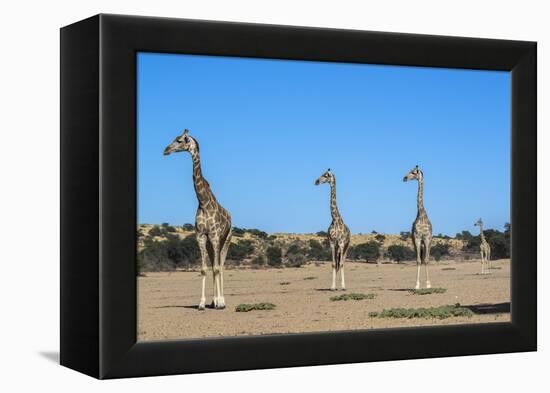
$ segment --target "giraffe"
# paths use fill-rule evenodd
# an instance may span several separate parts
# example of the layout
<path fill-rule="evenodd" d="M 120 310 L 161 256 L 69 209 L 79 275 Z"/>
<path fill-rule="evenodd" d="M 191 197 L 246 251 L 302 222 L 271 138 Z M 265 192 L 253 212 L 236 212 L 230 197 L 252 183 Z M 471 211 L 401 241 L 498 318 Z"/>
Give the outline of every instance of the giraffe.
<path fill-rule="evenodd" d="M 431 288 L 431 284 L 429 278 L 428 264 L 429 262 L 432 237 L 432 227 L 423 204 L 423 173 L 419 168 L 417 164 L 411 171 L 404 176 L 403 181 L 406 182 L 410 180 L 418 180 L 417 209 L 417 216 L 412 227 L 412 238 L 416 253 L 417 267 L 416 285 L 414 289 L 420 289 L 420 273 L 421 263 L 424 262 L 426 274 L 426 288 Z"/>
<path fill-rule="evenodd" d="M 332 281 L 331 290 L 336 290 L 336 275 L 340 270 L 341 278 L 341 286 L 342 290 L 346 290 L 345 282 L 344 265 L 350 242 L 350 231 L 344 222 L 338 210 L 336 202 L 336 184 L 335 177 L 329 169 L 315 181 L 315 185 L 329 182 L 331 191 L 330 200 L 330 205 L 332 220 L 328 230 L 328 238 L 332 253 Z"/>
<path fill-rule="evenodd" d="M 225 304 L 223 284 L 223 269 L 232 234 L 231 229 L 231 215 L 217 201 L 207 181 L 202 175 L 198 141 L 189 135 L 189 131 L 185 129 L 182 135 L 177 136 L 164 150 L 164 156 L 172 153 L 185 151 L 191 154 L 193 165 L 193 181 L 198 203 L 195 226 L 201 257 L 201 267 L 202 289 L 198 310 L 205 310 L 205 289 L 206 275 L 209 261 L 213 271 L 213 281 L 214 293 L 211 307 L 218 309 L 225 309 Z"/>
<path fill-rule="evenodd" d="M 481 244 L 480 242 L 481 265 L 481 274 L 487 274 L 491 268 L 490 261 L 491 250 L 489 245 L 484 236 L 483 229 L 483 222 L 480 217 L 477 222 L 474 223 L 474 226 L 479 226 L 480 230 L 480 236 Z"/>

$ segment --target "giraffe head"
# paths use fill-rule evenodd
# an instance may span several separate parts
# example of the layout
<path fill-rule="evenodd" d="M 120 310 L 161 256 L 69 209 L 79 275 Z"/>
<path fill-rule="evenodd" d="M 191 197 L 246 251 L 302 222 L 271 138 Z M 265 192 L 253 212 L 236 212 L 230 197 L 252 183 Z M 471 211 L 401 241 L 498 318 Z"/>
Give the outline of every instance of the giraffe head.
<path fill-rule="evenodd" d="M 416 180 L 421 181 L 423 178 L 423 173 L 418 166 L 417 164 L 411 171 L 404 176 L 403 181 L 406 182 L 410 180 Z"/>
<path fill-rule="evenodd" d="M 483 224 L 483 222 L 481 218 L 479 218 L 474 224 L 474 226 L 480 226 L 480 228 Z"/>
<path fill-rule="evenodd" d="M 321 175 L 315 182 L 315 185 L 317 185 L 329 182 L 333 180 L 334 178 L 334 176 L 330 170 L 330 167 L 326 172 Z"/>
<path fill-rule="evenodd" d="M 183 133 L 175 138 L 172 143 L 169 144 L 165 149 L 163 154 L 166 155 L 177 152 L 187 151 L 193 154 L 194 153 L 199 151 L 199 146 L 197 141 L 193 137 L 189 136 L 189 130 L 185 129 Z"/>

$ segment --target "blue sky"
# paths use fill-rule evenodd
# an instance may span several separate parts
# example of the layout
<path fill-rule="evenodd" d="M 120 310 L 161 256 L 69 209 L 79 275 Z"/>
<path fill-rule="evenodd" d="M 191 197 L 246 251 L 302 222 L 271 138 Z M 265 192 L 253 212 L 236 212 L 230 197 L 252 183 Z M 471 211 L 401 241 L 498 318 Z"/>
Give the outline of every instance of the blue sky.
<path fill-rule="evenodd" d="M 192 161 L 186 152 L 163 157 L 163 149 L 186 127 L 200 143 L 203 172 L 219 201 L 232 215 L 234 226 L 261 229 L 268 232 L 314 232 L 327 229 L 330 223 L 329 185 L 315 186 L 313 181 L 330 167 L 336 176 L 338 205 L 344 220 L 354 233 L 376 231 L 386 233 L 409 231 L 416 215 L 416 183 L 403 183 L 402 178 L 416 163 L 423 169 L 425 178 L 425 205 L 435 233 L 454 234 L 464 229 L 477 232 L 474 221 L 481 216 L 488 227 L 502 229 L 504 223 L 509 221 L 510 195 L 510 74 L 506 72 L 409 67 L 166 54 L 138 53 L 138 222 L 181 224 L 194 221 L 197 204 L 192 182 Z"/>

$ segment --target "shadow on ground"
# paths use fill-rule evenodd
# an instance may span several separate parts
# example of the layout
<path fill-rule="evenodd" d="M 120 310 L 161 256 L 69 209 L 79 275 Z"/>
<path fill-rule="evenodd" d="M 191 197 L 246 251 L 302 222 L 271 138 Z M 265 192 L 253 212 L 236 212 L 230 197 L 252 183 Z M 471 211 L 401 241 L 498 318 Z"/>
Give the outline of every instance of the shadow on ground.
<path fill-rule="evenodd" d="M 505 303 L 490 304 L 470 305 L 460 305 L 463 307 L 469 309 L 476 314 L 495 314 L 510 313 L 510 302 Z"/>
<path fill-rule="evenodd" d="M 60 358 L 59 351 L 41 351 L 40 350 L 39 355 L 48 360 L 57 364 L 59 364 L 60 360 Z"/>

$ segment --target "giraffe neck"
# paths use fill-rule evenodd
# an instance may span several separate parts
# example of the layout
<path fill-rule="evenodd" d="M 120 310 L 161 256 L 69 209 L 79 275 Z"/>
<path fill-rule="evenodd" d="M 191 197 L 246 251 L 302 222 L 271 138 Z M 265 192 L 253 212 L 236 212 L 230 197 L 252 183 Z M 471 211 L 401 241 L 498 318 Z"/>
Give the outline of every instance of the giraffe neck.
<path fill-rule="evenodd" d="M 418 185 L 417 204 L 417 209 L 419 213 L 426 211 L 424 210 L 423 199 L 423 179 L 418 179 Z"/>
<path fill-rule="evenodd" d="M 483 224 L 480 224 L 480 235 L 481 243 L 485 243 L 486 242 L 483 231 Z"/>
<path fill-rule="evenodd" d="M 331 193 L 330 198 L 330 205 L 331 213 L 333 221 L 340 221 L 341 217 L 339 211 L 337 207 L 336 198 L 336 188 L 335 179 L 333 178 L 330 182 Z"/>
<path fill-rule="evenodd" d="M 202 174 L 200 158 L 198 151 L 191 153 L 193 164 L 193 181 L 196 194 L 199 203 L 199 207 L 207 206 L 211 202 L 215 201 L 215 198 L 212 192 L 208 183 Z"/>

